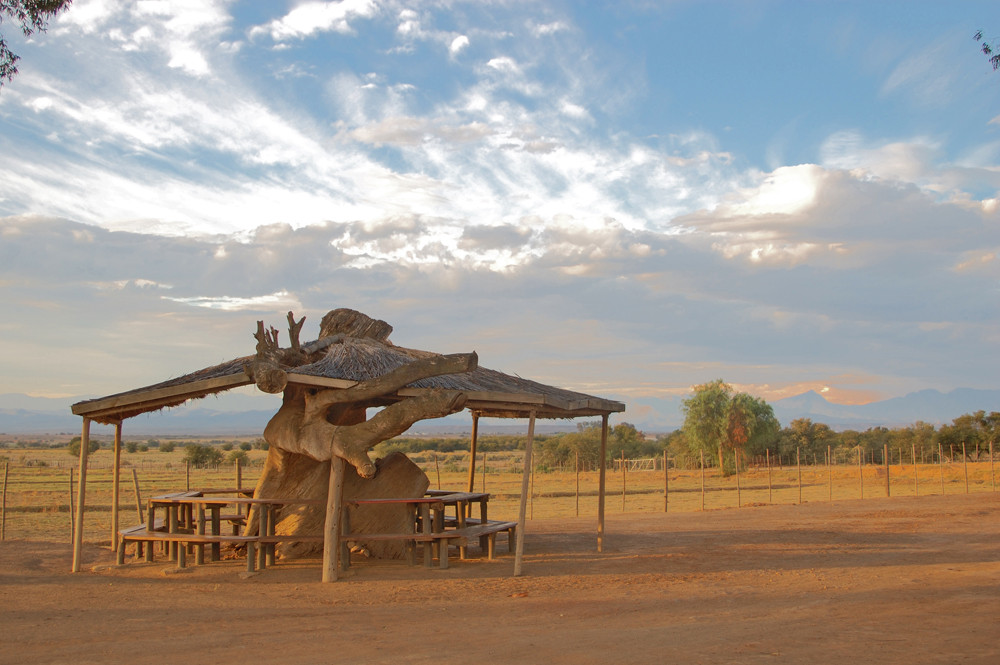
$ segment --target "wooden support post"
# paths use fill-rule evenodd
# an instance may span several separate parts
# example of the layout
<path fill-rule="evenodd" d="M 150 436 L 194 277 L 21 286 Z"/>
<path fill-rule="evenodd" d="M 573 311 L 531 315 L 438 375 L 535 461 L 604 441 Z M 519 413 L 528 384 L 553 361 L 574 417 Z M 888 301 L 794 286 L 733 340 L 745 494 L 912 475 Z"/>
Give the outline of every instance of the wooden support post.
<path fill-rule="evenodd" d="M 918 470 L 916 458 L 915 453 L 915 444 L 911 444 L 911 460 L 913 468 L 914 474 L 914 495 L 917 496 L 919 495 L 918 488 Z"/>
<path fill-rule="evenodd" d="M 190 460 L 185 460 L 185 475 L 186 491 L 190 491 Z"/>
<path fill-rule="evenodd" d="M 886 479 L 886 497 L 891 497 L 890 474 L 890 465 L 889 452 L 887 444 L 884 444 L 883 451 L 883 461 Z"/>
<path fill-rule="evenodd" d="M 513 576 L 518 576 L 522 575 L 522 565 L 524 545 L 526 508 L 526 496 L 529 490 L 529 482 L 532 469 L 532 451 L 536 416 L 536 412 L 532 410 L 529 417 L 529 424 L 524 457 L 521 493 L 516 540 L 516 550 Z"/>
<path fill-rule="evenodd" d="M 599 479 L 598 502 L 598 526 L 597 549 L 599 553 L 603 552 L 605 529 L 605 500 L 606 478 L 606 463 L 608 432 L 608 424 L 609 418 L 608 414 L 603 414 L 602 421 L 601 441 L 599 451 Z"/>
<path fill-rule="evenodd" d="M 111 537 L 110 541 L 112 550 L 117 552 L 118 547 L 120 484 L 120 464 L 122 441 L 122 424 L 120 420 L 115 426 L 114 443 L 114 459 L 111 516 Z"/>
<path fill-rule="evenodd" d="M 478 414 L 473 413 L 472 418 L 472 428 L 470 446 L 470 459 L 468 476 L 467 491 L 471 493 L 474 491 L 474 486 L 476 466 L 477 445 L 478 435 L 478 426 L 479 418 Z"/>
<path fill-rule="evenodd" d="M 79 464 L 79 482 L 73 538 L 73 556 L 71 572 L 79 572 L 81 568 L 83 539 L 86 482 L 86 478 L 90 441 L 90 428 L 91 420 L 84 416 L 82 427 Z"/>
<path fill-rule="evenodd" d="M 145 522 L 142 508 L 140 492 L 136 469 L 132 468 L 133 487 L 136 507 L 139 521 L 141 523 Z"/>
<path fill-rule="evenodd" d="M 343 507 L 343 493 L 345 466 L 345 461 L 336 455 L 332 455 L 326 510 L 326 516 L 324 530 L 324 544 L 322 582 L 332 582 L 338 580 L 341 526 L 341 518 Z"/>

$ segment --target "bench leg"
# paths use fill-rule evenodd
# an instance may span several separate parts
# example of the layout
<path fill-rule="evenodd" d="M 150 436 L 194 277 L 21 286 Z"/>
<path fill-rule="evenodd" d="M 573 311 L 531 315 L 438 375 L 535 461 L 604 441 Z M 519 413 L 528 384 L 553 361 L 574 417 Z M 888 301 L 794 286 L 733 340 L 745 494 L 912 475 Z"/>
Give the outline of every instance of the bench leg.
<path fill-rule="evenodd" d="M 446 537 L 439 540 L 439 565 L 440 569 L 447 569 L 449 565 L 448 559 L 449 541 Z"/>
<path fill-rule="evenodd" d="M 508 531 L 508 553 L 513 553 L 515 549 L 516 539 L 516 531 L 515 527 L 511 527 Z"/>
<path fill-rule="evenodd" d="M 495 541 L 496 533 L 486 535 L 487 541 L 487 555 L 489 560 L 493 560 L 495 557 Z"/>
<path fill-rule="evenodd" d="M 186 568 L 187 543 L 179 542 L 181 543 L 177 543 L 177 568 L 182 569 Z"/>
<path fill-rule="evenodd" d="M 119 538 L 116 552 L 116 561 L 117 565 L 124 565 L 125 553 L 125 548 L 126 544 L 124 539 Z"/>
<path fill-rule="evenodd" d="M 256 543 L 250 540 L 247 544 L 247 572 L 251 573 L 255 572 L 256 554 Z"/>
<path fill-rule="evenodd" d="M 151 563 L 154 561 L 154 545 L 153 541 L 147 541 L 145 545 L 145 561 Z"/>

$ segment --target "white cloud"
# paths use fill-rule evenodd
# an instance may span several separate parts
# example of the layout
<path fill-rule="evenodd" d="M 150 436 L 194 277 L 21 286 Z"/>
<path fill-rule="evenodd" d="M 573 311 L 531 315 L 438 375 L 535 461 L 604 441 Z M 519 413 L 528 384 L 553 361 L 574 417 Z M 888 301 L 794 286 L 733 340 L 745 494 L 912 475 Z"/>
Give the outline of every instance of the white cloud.
<path fill-rule="evenodd" d="M 350 21 L 356 18 L 368 18 L 374 15 L 378 9 L 376 3 L 370 0 L 343 0 L 339 2 L 308 2 L 298 5 L 282 18 L 272 21 L 264 26 L 254 26 L 250 31 L 251 37 L 261 34 L 269 34 L 274 41 L 279 42 L 291 39 L 301 39 L 319 32 L 336 32 L 350 35 L 353 31 Z"/>
<path fill-rule="evenodd" d="M 467 36 L 463 35 L 459 35 L 452 40 L 449 46 L 449 51 L 452 56 L 456 56 L 463 50 L 469 46 L 470 42 Z"/>

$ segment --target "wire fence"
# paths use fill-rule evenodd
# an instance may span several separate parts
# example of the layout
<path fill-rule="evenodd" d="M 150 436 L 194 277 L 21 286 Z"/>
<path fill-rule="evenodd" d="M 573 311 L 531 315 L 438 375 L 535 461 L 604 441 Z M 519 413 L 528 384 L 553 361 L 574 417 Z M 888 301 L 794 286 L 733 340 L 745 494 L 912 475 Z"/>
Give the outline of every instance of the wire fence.
<path fill-rule="evenodd" d="M 706 457 L 696 468 L 676 468 L 674 460 L 666 457 L 610 460 L 605 477 L 606 512 L 681 512 L 811 502 L 997 491 L 994 456 L 948 455 L 943 451 L 931 461 L 895 456 L 886 449 L 873 465 L 869 456 L 856 455 L 852 462 L 831 453 L 814 465 L 799 454 L 793 464 L 774 464 L 769 457 L 726 473 Z M 72 538 L 76 467 L 69 460 L 27 457 L 3 462 L 0 514 L 0 538 L 68 541 Z M 119 519 L 122 526 L 141 521 L 144 501 L 154 495 L 185 489 L 254 487 L 261 471 L 262 453 L 247 464 L 237 463 L 198 469 L 177 459 L 126 460 L 120 475 Z M 477 455 L 475 475 L 469 488 L 469 453 L 432 453 L 411 456 L 428 476 L 431 488 L 481 491 L 491 493 L 490 512 L 497 519 L 516 519 L 522 484 L 523 454 L 517 451 Z M 570 465 L 560 470 L 534 468 L 529 485 L 529 519 L 597 514 L 600 472 Z M 110 542 L 112 529 L 113 463 L 95 458 L 88 466 L 85 537 L 89 542 Z"/>

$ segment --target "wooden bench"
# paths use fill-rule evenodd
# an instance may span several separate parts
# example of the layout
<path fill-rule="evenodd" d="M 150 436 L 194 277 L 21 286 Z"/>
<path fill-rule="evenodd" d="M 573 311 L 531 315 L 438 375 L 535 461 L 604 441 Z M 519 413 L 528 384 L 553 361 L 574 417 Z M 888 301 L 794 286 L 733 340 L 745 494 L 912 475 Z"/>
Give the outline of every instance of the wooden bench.
<path fill-rule="evenodd" d="M 204 564 L 204 545 L 220 545 L 226 543 L 246 543 L 248 547 L 247 564 L 248 570 L 252 572 L 255 568 L 255 546 L 258 538 L 254 536 L 201 534 L 180 532 L 171 533 L 163 530 L 147 530 L 146 525 L 138 525 L 119 531 L 119 545 L 117 553 L 117 564 L 124 564 L 125 552 L 125 545 L 131 541 L 137 544 L 135 555 L 137 559 L 142 553 L 142 545 L 145 544 L 145 561 L 153 562 L 153 543 L 177 544 L 176 553 L 177 568 L 186 568 L 187 545 L 196 545 L 196 564 Z"/>

